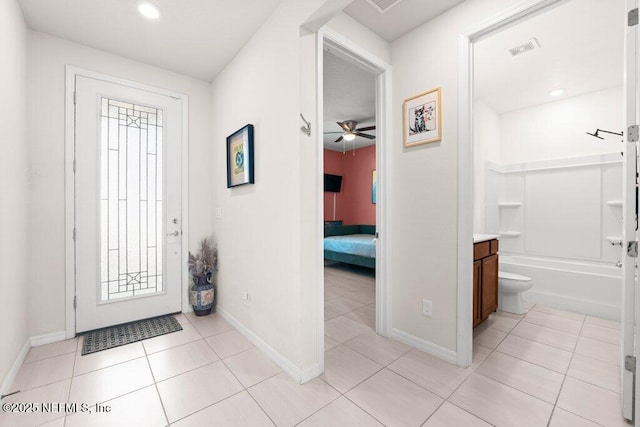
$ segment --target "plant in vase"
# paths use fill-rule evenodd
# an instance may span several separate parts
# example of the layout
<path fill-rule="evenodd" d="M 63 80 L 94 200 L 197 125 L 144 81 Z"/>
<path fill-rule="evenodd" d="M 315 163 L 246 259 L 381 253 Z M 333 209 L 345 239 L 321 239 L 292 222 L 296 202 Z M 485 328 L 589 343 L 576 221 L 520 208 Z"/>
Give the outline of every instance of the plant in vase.
<path fill-rule="evenodd" d="M 210 314 L 215 304 L 215 290 L 213 282 L 213 276 L 217 268 L 217 248 L 212 238 L 207 237 L 202 240 L 201 245 L 198 251 L 195 255 L 189 252 L 188 266 L 192 276 L 193 284 L 190 290 L 190 302 L 196 315 L 201 316 Z"/>

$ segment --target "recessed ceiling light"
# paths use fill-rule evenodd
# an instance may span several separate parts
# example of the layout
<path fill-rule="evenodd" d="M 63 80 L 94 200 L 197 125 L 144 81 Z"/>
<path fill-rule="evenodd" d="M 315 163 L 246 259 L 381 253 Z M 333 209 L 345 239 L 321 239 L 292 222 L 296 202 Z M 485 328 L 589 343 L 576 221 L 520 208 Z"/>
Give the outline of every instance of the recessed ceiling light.
<path fill-rule="evenodd" d="M 558 88 L 560 89 L 555 89 L 550 92 L 549 95 L 549 96 L 553 97 L 557 97 L 562 95 L 565 92 L 564 89 L 562 89 Z"/>
<path fill-rule="evenodd" d="M 158 19 L 160 15 L 160 12 L 158 8 L 154 5 L 150 3 L 142 3 L 138 6 L 138 10 L 145 18 L 153 20 Z"/>

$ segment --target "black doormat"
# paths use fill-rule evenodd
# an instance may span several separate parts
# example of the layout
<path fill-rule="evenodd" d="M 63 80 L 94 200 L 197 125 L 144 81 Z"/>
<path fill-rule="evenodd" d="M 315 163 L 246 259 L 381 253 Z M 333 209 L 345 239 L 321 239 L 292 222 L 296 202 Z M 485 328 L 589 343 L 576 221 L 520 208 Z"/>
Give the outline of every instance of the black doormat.
<path fill-rule="evenodd" d="M 182 330 L 182 327 L 173 315 L 167 315 L 123 324 L 95 330 L 85 333 L 82 348 L 82 355 L 85 355 L 150 338 Z"/>

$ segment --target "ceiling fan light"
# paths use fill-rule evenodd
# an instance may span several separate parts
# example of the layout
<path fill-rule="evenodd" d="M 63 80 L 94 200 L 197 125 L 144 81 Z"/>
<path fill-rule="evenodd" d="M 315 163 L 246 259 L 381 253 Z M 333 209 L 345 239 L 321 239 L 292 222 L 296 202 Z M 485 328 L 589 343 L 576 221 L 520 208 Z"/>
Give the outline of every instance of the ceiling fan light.
<path fill-rule="evenodd" d="M 353 141 L 355 139 L 355 135 L 351 133 L 348 133 L 344 135 L 343 134 L 343 138 L 347 141 Z"/>

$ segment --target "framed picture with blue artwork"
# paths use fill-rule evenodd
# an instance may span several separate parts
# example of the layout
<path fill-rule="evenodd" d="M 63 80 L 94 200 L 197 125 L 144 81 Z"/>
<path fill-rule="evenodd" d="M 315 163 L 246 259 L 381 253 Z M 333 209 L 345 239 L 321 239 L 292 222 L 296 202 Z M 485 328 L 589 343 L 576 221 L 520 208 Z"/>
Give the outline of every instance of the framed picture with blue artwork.
<path fill-rule="evenodd" d="M 441 88 L 436 88 L 407 99 L 403 102 L 403 138 L 405 147 L 410 147 L 423 144 L 441 141 L 442 135 L 441 92 Z"/>
<path fill-rule="evenodd" d="M 234 133 L 227 137 L 227 188 L 229 188 L 241 185 L 254 183 L 254 128 L 252 124 L 248 124 Z"/>

